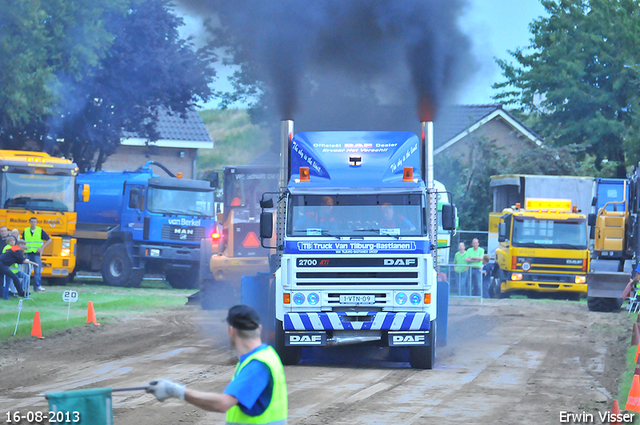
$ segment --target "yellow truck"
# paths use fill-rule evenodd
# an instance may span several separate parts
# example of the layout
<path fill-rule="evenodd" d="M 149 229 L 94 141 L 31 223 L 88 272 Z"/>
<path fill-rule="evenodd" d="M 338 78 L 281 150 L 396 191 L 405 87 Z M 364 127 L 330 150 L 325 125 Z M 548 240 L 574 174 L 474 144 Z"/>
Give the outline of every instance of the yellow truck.
<path fill-rule="evenodd" d="M 587 293 L 586 278 L 590 261 L 587 215 L 590 210 L 595 188 L 594 179 L 589 177 L 508 175 L 504 176 L 493 176 L 491 184 L 494 190 L 494 212 L 490 215 L 489 253 L 494 256 L 498 271 L 493 290 L 496 296 L 506 297 L 513 293 L 538 294 L 557 293 L 572 299 L 578 299 Z"/>
<path fill-rule="evenodd" d="M 22 235 L 31 217 L 37 217 L 38 225 L 52 238 L 51 242 L 42 253 L 42 279 L 48 279 L 50 284 L 65 284 L 74 269 L 76 261 L 75 250 L 76 239 L 70 237 L 76 230 L 76 214 L 74 209 L 76 201 L 87 201 L 89 196 L 89 186 L 76 188 L 77 165 L 68 160 L 52 157 L 46 153 L 25 151 L 0 150 L 0 226 L 6 226 L 9 230 L 18 229 Z"/>

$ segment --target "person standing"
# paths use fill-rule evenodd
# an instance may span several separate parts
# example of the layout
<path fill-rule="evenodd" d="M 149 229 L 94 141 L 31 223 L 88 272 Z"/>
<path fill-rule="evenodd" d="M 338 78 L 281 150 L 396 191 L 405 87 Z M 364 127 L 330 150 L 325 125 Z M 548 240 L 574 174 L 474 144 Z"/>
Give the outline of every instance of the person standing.
<path fill-rule="evenodd" d="M 25 258 L 23 252 L 26 247 L 25 241 L 21 240 L 18 243 L 0 255 L 0 277 L 4 282 L 3 299 L 8 300 L 9 298 L 9 290 L 10 284 L 9 280 L 13 281 L 14 284 L 17 291 L 20 296 L 24 296 L 24 292 L 22 288 L 22 284 L 18 276 L 11 271 L 9 267 L 14 264 L 31 264 L 35 267 L 39 267 L 36 263 Z"/>
<path fill-rule="evenodd" d="M 479 247 L 479 242 L 477 238 L 472 239 L 472 248 L 467 250 L 465 260 L 470 267 L 469 274 L 469 278 L 471 291 L 470 295 L 480 295 L 480 291 L 482 290 L 481 270 L 484 253 L 484 249 Z"/>
<path fill-rule="evenodd" d="M 38 265 L 34 272 L 34 291 L 38 292 L 46 290 L 41 285 L 41 255 L 44 249 L 48 246 L 51 241 L 49 236 L 41 227 L 37 226 L 38 221 L 36 217 L 31 217 L 29 221 L 30 223 L 30 227 L 26 228 L 23 233 L 23 238 L 27 244 L 26 254 L 29 259 Z"/>
<path fill-rule="evenodd" d="M 493 276 L 493 270 L 496 264 L 490 262 L 490 257 L 488 254 L 484 254 L 482 262 L 483 263 L 482 270 L 482 298 L 491 298 L 491 295 L 489 289 L 491 285 L 491 280 Z"/>
<path fill-rule="evenodd" d="M 464 242 L 459 242 L 459 250 L 455 253 L 454 258 L 455 269 L 458 285 L 458 295 L 462 296 L 471 294 L 467 290 L 468 266 L 466 266 L 466 248 Z"/>
<path fill-rule="evenodd" d="M 278 355 L 272 347 L 262 343 L 260 334 L 262 329 L 258 315 L 254 309 L 245 305 L 237 305 L 230 309 L 227 316 L 228 330 L 231 346 L 237 350 L 239 359 L 234 376 L 222 394 L 198 391 L 188 388 L 183 385 L 164 379 L 155 380 L 150 383 L 147 392 L 152 394 L 161 402 L 169 398 L 174 397 L 209 411 L 226 413 L 226 424 L 258 424 L 285 425 L 288 415 L 288 401 L 286 384 L 283 366 Z"/>
<path fill-rule="evenodd" d="M 7 245 L 6 240 L 9 235 L 10 237 L 10 233 L 7 227 L 5 226 L 0 226 L 0 249 Z"/>

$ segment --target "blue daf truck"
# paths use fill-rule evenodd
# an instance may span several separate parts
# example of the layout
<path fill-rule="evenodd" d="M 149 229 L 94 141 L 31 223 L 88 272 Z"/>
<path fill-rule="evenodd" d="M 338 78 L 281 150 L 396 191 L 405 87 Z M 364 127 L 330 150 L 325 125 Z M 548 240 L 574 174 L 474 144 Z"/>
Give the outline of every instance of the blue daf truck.
<path fill-rule="evenodd" d="M 260 228 L 262 243 L 274 249 L 272 290 L 268 298 L 274 320 L 273 342 L 284 363 L 295 364 L 301 360 L 301 347 L 320 347 L 353 344 L 367 344 L 408 351 L 411 367 L 432 369 L 436 356 L 436 346 L 438 327 L 446 334 L 448 294 L 448 283 L 437 281 L 436 267 L 437 223 L 437 196 L 433 176 L 432 123 L 423 123 L 423 138 L 407 132 L 293 132 L 293 121 L 287 120 L 282 123 L 283 140 L 280 175 L 280 190 L 276 197 L 263 196 Z M 442 228 L 452 230 L 455 222 L 455 208 L 448 203 L 442 207 Z"/>
<path fill-rule="evenodd" d="M 89 172 L 78 176 L 77 183 L 90 185 L 91 191 L 90 201 L 77 204 L 77 224 L 74 236 L 77 240 L 77 270 L 101 271 L 105 283 L 114 286 L 139 286 L 145 273 L 162 273 L 171 286 L 178 288 L 196 288 L 200 286 L 200 252 L 202 240 L 210 240 L 215 224 L 214 193 L 216 182 L 177 178 L 160 164 L 150 162 L 137 170 L 120 172 Z M 172 177 L 159 177 L 153 174 L 150 165 L 158 165 Z"/>

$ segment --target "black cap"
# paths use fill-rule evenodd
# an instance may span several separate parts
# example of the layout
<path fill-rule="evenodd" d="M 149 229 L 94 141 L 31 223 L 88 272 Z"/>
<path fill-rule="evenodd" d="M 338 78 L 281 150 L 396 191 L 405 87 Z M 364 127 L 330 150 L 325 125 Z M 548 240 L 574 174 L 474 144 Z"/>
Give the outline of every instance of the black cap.
<path fill-rule="evenodd" d="M 251 307 L 247 305 L 237 305 L 230 308 L 226 319 L 227 323 L 236 329 L 241 330 L 254 330 L 258 328 L 260 324 L 260 319 L 258 313 Z"/>

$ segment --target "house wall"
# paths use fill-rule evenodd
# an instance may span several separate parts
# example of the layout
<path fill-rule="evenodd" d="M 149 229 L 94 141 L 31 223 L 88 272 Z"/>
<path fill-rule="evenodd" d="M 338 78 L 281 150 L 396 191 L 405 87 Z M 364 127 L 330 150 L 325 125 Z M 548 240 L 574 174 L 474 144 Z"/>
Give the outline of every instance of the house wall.
<path fill-rule="evenodd" d="M 106 159 L 102 167 L 103 170 L 112 171 L 135 170 L 150 160 L 158 162 L 162 164 L 175 174 L 181 172 L 185 178 L 194 178 L 194 163 L 197 153 L 197 149 L 181 148 L 172 148 L 152 146 L 130 146 L 120 145 L 115 154 Z M 164 174 L 161 170 L 158 174 L 162 176 Z M 182 151 L 185 156 L 180 156 Z"/>
<path fill-rule="evenodd" d="M 495 145 L 500 148 L 503 154 L 509 159 L 514 158 L 517 154 L 525 149 L 537 148 L 536 144 L 521 134 L 500 117 L 496 117 L 449 147 L 435 156 L 444 155 L 458 157 L 465 163 L 469 161 L 469 154 L 472 149 L 472 139 L 485 136 L 490 140 L 495 141 Z"/>

